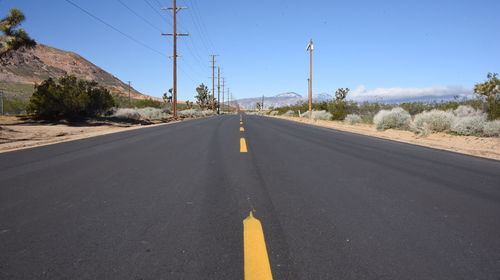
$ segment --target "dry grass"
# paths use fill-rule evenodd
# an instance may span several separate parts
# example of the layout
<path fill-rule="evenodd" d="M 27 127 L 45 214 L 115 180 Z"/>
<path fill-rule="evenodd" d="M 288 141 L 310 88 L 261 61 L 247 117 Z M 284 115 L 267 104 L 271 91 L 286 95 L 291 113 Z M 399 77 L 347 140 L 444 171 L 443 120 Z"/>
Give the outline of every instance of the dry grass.
<path fill-rule="evenodd" d="M 148 123 L 148 125 L 140 122 L 134 123 L 116 122 L 108 120 L 98 121 L 91 121 L 84 123 L 71 124 L 61 123 L 53 124 L 49 123 L 45 123 L 13 116 L 0 116 L 0 152 L 4 152 L 37 146 L 39 146 L 68 141 L 96 136 L 141 128 L 148 126 L 153 126 L 165 124 L 166 123 Z"/>

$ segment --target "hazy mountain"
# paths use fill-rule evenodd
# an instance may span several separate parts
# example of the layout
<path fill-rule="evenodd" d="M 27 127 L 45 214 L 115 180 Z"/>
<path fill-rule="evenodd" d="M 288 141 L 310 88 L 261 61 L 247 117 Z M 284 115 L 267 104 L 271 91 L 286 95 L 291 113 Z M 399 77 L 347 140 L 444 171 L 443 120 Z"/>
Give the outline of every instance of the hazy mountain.
<path fill-rule="evenodd" d="M 128 85 L 109 73 L 79 55 L 75 53 L 58 49 L 41 44 L 38 44 L 35 48 L 26 50 L 18 50 L 10 52 L 4 57 L 0 59 L 0 86 L 4 90 L 21 94 L 31 94 L 33 91 L 33 84 L 38 83 L 50 77 L 55 79 L 68 74 L 72 74 L 82 79 L 93 80 L 116 94 L 128 95 Z M 131 95 L 133 98 L 140 99 L 149 98 L 149 96 L 143 94 L 132 88 Z"/>
<path fill-rule="evenodd" d="M 307 101 L 307 96 L 303 96 L 297 93 L 293 92 L 288 92 L 269 97 L 264 97 L 264 107 L 267 108 L 273 107 L 274 108 L 292 105 L 294 105 L 298 103 Z M 256 102 L 262 102 L 262 95 L 261 97 L 247 98 L 237 100 L 238 104 L 243 108 L 251 110 L 256 108 Z M 326 93 L 320 93 L 322 94 L 313 95 L 314 102 L 329 101 L 332 99 L 332 96 Z"/>

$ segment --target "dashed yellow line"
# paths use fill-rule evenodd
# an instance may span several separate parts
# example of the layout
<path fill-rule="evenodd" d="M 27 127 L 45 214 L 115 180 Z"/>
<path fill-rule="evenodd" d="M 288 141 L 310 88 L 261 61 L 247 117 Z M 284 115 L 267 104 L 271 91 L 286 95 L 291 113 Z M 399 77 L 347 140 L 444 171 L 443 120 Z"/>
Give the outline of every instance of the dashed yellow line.
<path fill-rule="evenodd" d="M 245 153 L 247 152 L 247 147 L 245 138 L 241 137 L 243 138 L 240 138 L 240 152 Z"/>
<path fill-rule="evenodd" d="M 240 131 L 245 131 L 244 127 L 240 127 Z"/>
<path fill-rule="evenodd" d="M 244 280 L 272 280 L 272 274 L 266 247 L 262 226 L 259 220 L 253 217 L 253 213 L 250 212 L 249 216 L 243 220 L 244 232 Z"/>

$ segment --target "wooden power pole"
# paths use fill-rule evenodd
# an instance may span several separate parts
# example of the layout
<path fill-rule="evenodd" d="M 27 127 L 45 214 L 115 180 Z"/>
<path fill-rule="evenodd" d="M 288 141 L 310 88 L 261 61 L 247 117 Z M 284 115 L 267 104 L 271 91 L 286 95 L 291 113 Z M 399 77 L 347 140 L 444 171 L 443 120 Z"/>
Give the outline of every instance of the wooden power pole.
<path fill-rule="evenodd" d="M 172 36 L 173 38 L 173 55 L 171 56 L 173 59 L 173 93 L 172 91 L 173 99 L 172 104 L 173 111 L 173 115 L 174 119 L 177 119 L 177 56 L 178 58 L 177 51 L 177 36 L 187 36 L 190 34 L 178 34 L 176 29 L 177 25 L 177 14 L 178 10 L 182 9 L 186 9 L 186 7 L 177 7 L 176 0 L 172 0 L 172 8 L 163 8 L 163 10 L 172 10 L 173 20 L 173 34 L 163 34 L 161 35 Z"/>
<path fill-rule="evenodd" d="M 212 57 L 212 92 L 212 110 L 215 110 L 215 56 L 219 56 L 215 54 L 211 54 L 210 56 Z"/>
<path fill-rule="evenodd" d="M 312 114 L 312 66 L 313 48 L 313 44 L 312 39 L 311 39 L 307 48 L 307 49 L 310 53 L 309 62 L 309 71 L 308 90 L 308 96 L 309 114 L 309 118 L 311 118 Z"/>
<path fill-rule="evenodd" d="M 222 108 L 222 112 L 224 112 L 224 98 L 225 88 L 224 90 L 225 83 L 225 79 L 226 78 L 222 77 L 222 102 L 221 104 Z"/>
<path fill-rule="evenodd" d="M 218 67 L 218 83 L 217 87 L 218 89 L 217 106 L 217 113 L 220 114 L 220 67 Z"/>
<path fill-rule="evenodd" d="M 131 81 L 128 81 L 128 92 L 129 104 L 131 104 Z"/>

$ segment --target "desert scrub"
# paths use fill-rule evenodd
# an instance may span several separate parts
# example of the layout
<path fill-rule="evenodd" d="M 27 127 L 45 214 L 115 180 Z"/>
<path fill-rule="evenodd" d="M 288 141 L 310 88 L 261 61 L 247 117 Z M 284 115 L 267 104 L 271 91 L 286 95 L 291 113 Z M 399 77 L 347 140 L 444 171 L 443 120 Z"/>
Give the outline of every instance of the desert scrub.
<path fill-rule="evenodd" d="M 471 116 L 459 118 L 458 117 L 451 127 L 451 131 L 459 135 L 481 135 L 483 131 L 484 127 L 486 123 L 486 117 L 484 114 L 481 116 Z"/>
<path fill-rule="evenodd" d="M 202 110 L 204 111 L 200 111 L 199 114 L 204 117 L 211 116 L 215 115 L 215 112 L 211 110 Z"/>
<path fill-rule="evenodd" d="M 142 108 L 136 109 L 136 111 L 140 116 L 141 119 L 148 120 L 161 120 L 163 117 L 163 113 L 161 109 L 150 107 L 144 107 L 146 108 Z"/>
<path fill-rule="evenodd" d="M 344 123 L 351 125 L 352 125 L 363 122 L 360 116 L 356 114 L 348 114 L 344 119 Z"/>
<path fill-rule="evenodd" d="M 142 117 L 141 116 L 137 111 L 137 110 L 130 108 L 119 108 L 113 113 L 112 117 L 114 117 L 122 119 L 129 119 L 138 120 Z"/>
<path fill-rule="evenodd" d="M 412 130 L 416 133 L 421 136 L 426 136 L 433 132 L 446 132 L 450 130 L 456 118 L 452 112 L 448 111 L 434 110 L 426 111 L 416 115 L 412 124 Z"/>
<path fill-rule="evenodd" d="M 486 122 L 483 128 L 483 135 L 489 137 L 500 136 L 500 120 L 493 120 L 495 121 L 490 121 Z"/>
<path fill-rule="evenodd" d="M 311 119 L 316 120 L 331 120 L 332 116 L 333 115 L 325 110 L 320 110 L 322 111 L 312 111 L 311 115 Z M 310 112 L 306 111 L 299 116 L 303 118 L 307 118 L 309 117 L 309 113 Z"/>
<path fill-rule="evenodd" d="M 382 110 L 377 113 L 374 117 L 373 121 L 375 125 L 378 130 L 383 130 L 392 128 L 397 129 L 405 130 L 409 129 L 412 120 L 410 114 L 406 111 L 399 107 L 397 107 L 390 110 Z"/>
<path fill-rule="evenodd" d="M 294 111 L 290 110 L 286 111 L 283 115 L 284 116 L 291 117 L 295 116 L 295 115 Z"/>
<path fill-rule="evenodd" d="M 182 110 L 178 112 L 180 117 L 184 118 L 195 117 L 201 116 L 201 113 L 198 111 L 194 109 L 185 109 L 187 110 Z"/>
<path fill-rule="evenodd" d="M 275 116 L 278 115 L 278 111 L 272 111 L 268 114 L 271 116 Z"/>
<path fill-rule="evenodd" d="M 478 109 L 474 109 L 473 107 L 466 105 L 459 105 L 457 109 L 453 110 L 453 114 L 457 117 L 461 118 L 465 117 L 482 116 L 486 116 L 486 114 L 482 111 Z"/>

